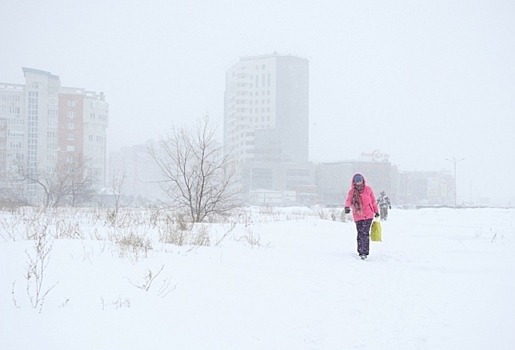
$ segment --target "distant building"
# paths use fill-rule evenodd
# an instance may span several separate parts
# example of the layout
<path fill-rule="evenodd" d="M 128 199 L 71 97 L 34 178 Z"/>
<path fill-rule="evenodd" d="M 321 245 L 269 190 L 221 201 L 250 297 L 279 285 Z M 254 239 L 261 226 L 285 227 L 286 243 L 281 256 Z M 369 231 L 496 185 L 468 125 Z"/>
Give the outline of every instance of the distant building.
<path fill-rule="evenodd" d="M 250 204 L 260 205 L 271 204 L 269 200 L 273 197 L 276 205 L 309 205 L 316 202 L 315 169 L 312 163 L 307 162 L 303 163 L 289 162 L 268 162 L 246 161 L 241 164 L 242 178 L 242 187 L 247 190 L 244 193 L 244 199 Z"/>
<path fill-rule="evenodd" d="M 351 178 L 356 173 L 363 174 L 367 182 L 373 189 L 377 198 L 381 191 L 385 191 L 394 206 L 449 206 L 453 204 L 454 182 L 452 175 L 447 172 L 430 171 L 426 172 L 407 171 L 399 172 L 398 168 L 385 159 L 378 160 L 374 158 L 373 160 L 368 159 L 356 161 L 346 161 L 316 164 L 316 183 L 318 204 L 326 206 L 343 206 L 344 201 L 351 184 Z"/>
<path fill-rule="evenodd" d="M 287 198 L 286 202 L 292 202 L 291 192 L 297 186 L 313 186 L 313 166 L 308 162 L 309 154 L 309 62 L 305 59 L 288 55 L 273 54 L 242 58 L 226 72 L 226 81 L 224 122 L 224 145 L 234 156 L 240 165 L 246 199 L 250 202 L 257 198 L 264 198 L 260 195 L 252 195 L 253 190 L 262 194 L 264 190 L 280 193 L 287 191 L 289 192 L 280 198 Z M 293 173 L 304 175 L 288 176 Z"/>
<path fill-rule="evenodd" d="M 105 101 L 105 97 L 103 93 L 97 93 L 74 88 L 61 88 L 59 95 L 59 120 L 58 145 L 59 155 L 67 157 L 73 156 L 77 159 L 84 159 L 88 161 L 89 169 L 98 175 L 98 179 L 97 187 L 101 189 L 105 184 L 106 172 L 106 131 L 108 124 L 108 105 Z"/>
<path fill-rule="evenodd" d="M 308 162 L 309 151 L 309 62 L 302 58 L 274 54 L 270 55 L 248 57 L 242 58 L 226 72 L 224 135 L 225 145 L 232 149 L 238 160 Z"/>
<path fill-rule="evenodd" d="M 397 197 L 398 203 L 402 205 L 429 206 L 454 206 L 454 200 L 455 186 L 454 178 L 449 172 L 425 171 L 406 171 L 399 173 Z"/>
<path fill-rule="evenodd" d="M 25 85 L 15 84 L 0 83 L 0 183 L 3 188 L 8 187 L 8 175 L 17 161 L 24 161 L 27 157 L 27 149 L 28 145 L 27 138 L 27 119 L 25 113 Z"/>
<path fill-rule="evenodd" d="M 28 174 L 50 173 L 54 171 L 59 160 L 89 162 L 88 170 L 97 174 L 95 187 L 100 188 L 104 186 L 106 166 L 106 131 L 108 124 L 108 105 L 103 94 L 99 94 L 81 89 L 61 87 L 59 77 L 43 70 L 23 68 L 25 84 L 0 83 L 0 188 L 6 190 L 12 187 L 16 171 L 21 165 Z M 34 183 L 23 187 L 28 197 L 34 199 L 38 196 L 38 188 Z"/>
<path fill-rule="evenodd" d="M 396 199 L 396 193 L 393 180 L 396 176 L 398 169 L 389 162 L 381 161 L 340 161 L 342 162 L 323 163 L 316 165 L 316 183 L 318 191 L 318 203 L 322 205 L 333 206 L 343 206 L 348 190 L 350 189 L 352 176 L 357 173 L 361 173 L 365 177 L 367 184 L 371 186 L 377 196 L 381 191 L 385 191 L 394 203 Z"/>
<path fill-rule="evenodd" d="M 126 201 L 131 201 L 127 204 L 143 205 L 147 202 L 153 202 L 166 199 L 166 195 L 161 188 L 159 180 L 164 178 L 162 173 L 151 156 L 146 145 L 136 145 L 129 147 L 123 147 L 119 151 L 110 153 L 109 162 L 109 174 L 107 184 L 111 191 L 119 191 Z"/>

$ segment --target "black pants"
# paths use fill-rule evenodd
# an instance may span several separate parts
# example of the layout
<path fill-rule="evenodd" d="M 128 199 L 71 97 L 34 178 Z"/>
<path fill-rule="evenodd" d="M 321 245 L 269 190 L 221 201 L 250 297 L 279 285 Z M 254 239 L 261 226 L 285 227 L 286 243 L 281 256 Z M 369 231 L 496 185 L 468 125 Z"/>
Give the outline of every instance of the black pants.
<path fill-rule="evenodd" d="M 370 230 L 372 219 L 368 219 L 364 220 L 360 220 L 355 222 L 357 230 L 357 250 L 359 255 L 369 255 L 370 237 Z"/>

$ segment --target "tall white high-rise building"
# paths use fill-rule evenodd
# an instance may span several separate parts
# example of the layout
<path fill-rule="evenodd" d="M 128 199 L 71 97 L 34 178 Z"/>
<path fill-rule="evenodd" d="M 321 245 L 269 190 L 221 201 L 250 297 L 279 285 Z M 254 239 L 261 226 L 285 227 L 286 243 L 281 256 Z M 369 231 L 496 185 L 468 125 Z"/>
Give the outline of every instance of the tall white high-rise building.
<path fill-rule="evenodd" d="M 29 173 L 35 174 L 39 171 L 44 171 L 48 172 L 53 170 L 57 159 L 57 152 L 58 96 L 60 85 L 59 77 L 48 72 L 27 68 L 23 68 L 25 79 L 25 107 L 27 151 L 26 167 Z"/>
<path fill-rule="evenodd" d="M 232 154 L 239 164 L 244 195 L 249 202 L 267 202 L 267 198 L 275 198 L 276 204 L 285 204 L 299 201 L 301 188 L 313 185 L 313 168 L 309 161 L 309 63 L 306 59 L 288 55 L 275 54 L 247 57 L 242 58 L 227 71 L 226 78 L 224 125 L 224 145 Z"/>
<path fill-rule="evenodd" d="M 226 72 L 226 78 L 224 132 L 224 143 L 239 160 L 295 162 L 308 162 L 309 130 L 309 61 L 302 58 L 286 55 L 271 54 L 267 55 L 242 58 Z"/>

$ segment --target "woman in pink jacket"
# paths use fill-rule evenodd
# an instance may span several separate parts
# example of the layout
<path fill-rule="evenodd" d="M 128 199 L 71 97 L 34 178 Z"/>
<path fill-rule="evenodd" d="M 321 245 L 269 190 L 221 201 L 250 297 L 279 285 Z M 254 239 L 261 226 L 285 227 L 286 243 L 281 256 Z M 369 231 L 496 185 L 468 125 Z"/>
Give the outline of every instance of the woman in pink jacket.
<path fill-rule="evenodd" d="M 379 217 L 379 212 L 376 199 L 372 189 L 366 185 L 364 177 L 360 174 L 355 174 L 352 179 L 351 186 L 347 196 L 344 209 L 346 214 L 350 213 L 352 208 L 352 212 L 357 231 L 357 247 L 358 253 L 362 260 L 366 259 L 369 253 L 369 237 L 371 224 L 374 217 Z"/>

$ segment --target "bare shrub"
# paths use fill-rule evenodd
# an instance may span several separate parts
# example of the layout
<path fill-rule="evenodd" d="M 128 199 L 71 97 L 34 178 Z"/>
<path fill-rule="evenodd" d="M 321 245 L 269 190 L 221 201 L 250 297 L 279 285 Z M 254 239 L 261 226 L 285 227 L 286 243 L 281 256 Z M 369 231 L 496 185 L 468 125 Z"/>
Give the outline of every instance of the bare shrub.
<path fill-rule="evenodd" d="M 275 211 L 274 207 L 270 205 L 264 205 L 266 206 L 261 206 L 259 209 L 259 213 L 263 216 L 267 216 L 271 217 L 275 215 L 276 214 Z"/>
<path fill-rule="evenodd" d="M 154 282 L 164 269 L 164 265 L 162 265 L 160 269 L 156 272 L 154 272 L 150 269 L 146 269 L 143 276 L 143 281 L 139 283 L 135 283 L 129 280 L 130 283 L 136 287 L 147 292 L 149 291 L 154 284 Z M 168 279 L 164 279 L 162 284 L 159 288 L 157 292 L 157 296 L 163 297 L 167 296 L 170 292 L 174 290 L 176 286 L 171 286 L 171 278 L 166 278 Z"/>
<path fill-rule="evenodd" d="M 42 225 L 36 228 L 32 227 L 33 231 L 32 237 L 34 240 L 34 250 L 31 252 L 26 251 L 28 259 L 26 273 L 25 277 L 26 281 L 26 293 L 33 308 L 38 309 L 41 313 L 45 299 L 48 294 L 57 284 L 56 283 L 46 289 L 45 285 L 45 276 L 49 262 L 54 239 L 47 230 L 47 224 L 43 223 Z"/>
<path fill-rule="evenodd" d="M 150 288 L 153 282 L 159 275 L 163 270 L 164 269 L 164 265 L 162 265 L 160 269 L 155 273 L 150 269 L 146 269 L 143 278 L 143 282 L 138 284 L 134 283 L 130 279 L 129 282 L 136 287 L 145 291 L 149 291 Z"/>
<path fill-rule="evenodd" d="M 231 222 L 229 228 L 219 237 L 217 239 L 214 244 L 215 246 L 219 246 L 228 236 L 231 232 L 235 229 L 237 222 Z"/>
<path fill-rule="evenodd" d="M 245 230 L 246 234 L 237 239 L 238 242 L 245 241 L 250 247 L 255 248 L 253 247 L 259 248 L 263 247 L 266 248 L 270 247 L 270 242 L 263 243 L 262 244 L 260 235 L 255 233 L 254 232 L 251 227 L 246 227 Z"/>
<path fill-rule="evenodd" d="M 133 231 L 129 231 L 129 233 L 118 238 L 116 242 L 120 249 L 120 257 L 134 257 L 137 261 L 141 253 L 146 257 L 148 256 L 148 251 L 152 249 L 151 241 L 148 238 Z"/>
<path fill-rule="evenodd" d="M 8 217 L 4 218 L 0 221 L 0 237 L 7 241 L 16 241 L 20 234 L 19 228 L 21 223 L 22 217 L 14 212 Z"/>
<path fill-rule="evenodd" d="M 152 227 L 156 227 L 159 225 L 161 217 L 161 209 L 159 208 L 149 208 L 150 211 L 149 222 L 151 226 Z"/>
<path fill-rule="evenodd" d="M 181 215 L 174 218 L 170 216 L 167 216 L 163 223 L 158 228 L 160 240 L 162 242 L 175 245 L 180 246 L 187 244 L 188 237 L 190 230 L 189 226 Z"/>
<path fill-rule="evenodd" d="M 205 225 L 200 225 L 194 235 L 193 239 L 192 244 L 196 246 L 210 246 L 211 242 L 210 241 L 209 230 L 207 226 Z"/>
<path fill-rule="evenodd" d="M 317 209 L 317 214 L 320 219 L 323 220 L 327 220 L 327 215 L 323 209 L 319 209 L 318 211 Z"/>
<path fill-rule="evenodd" d="M 71 222 L 64 218 L 63 220 L 56 222 L 56 238 L 61 239 L 83 239 L 83 235 L 80 222 L 76 221 L 75 222 Z"/>

